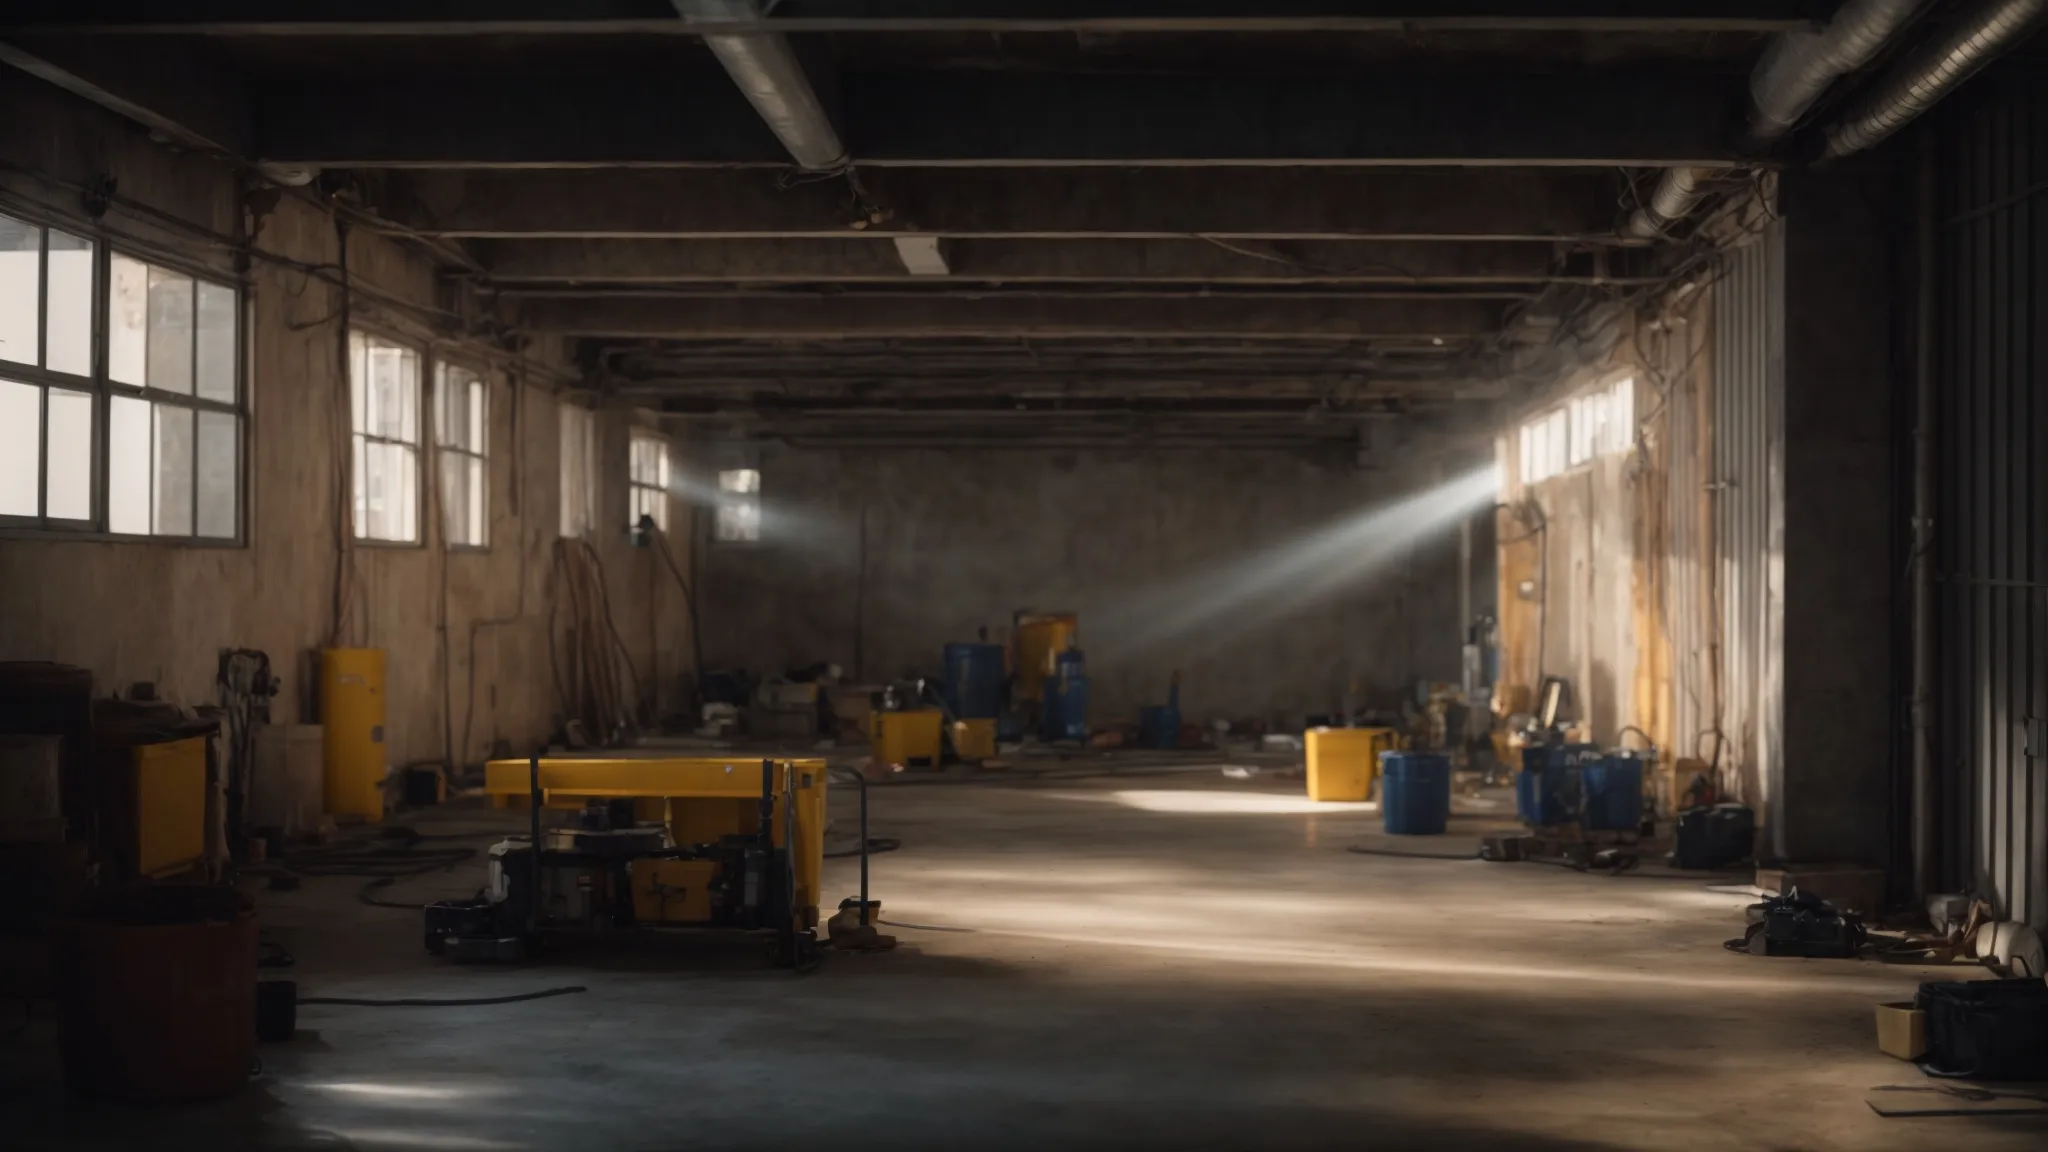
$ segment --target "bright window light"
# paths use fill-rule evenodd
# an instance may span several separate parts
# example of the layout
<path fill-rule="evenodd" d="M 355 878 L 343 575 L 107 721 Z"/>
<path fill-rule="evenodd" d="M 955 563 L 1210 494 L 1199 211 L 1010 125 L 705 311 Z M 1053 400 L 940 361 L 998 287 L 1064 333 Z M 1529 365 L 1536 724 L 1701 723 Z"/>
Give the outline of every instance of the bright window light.
<path fill-rule="evenodd" d="M 743 542 L 759 541 L 761 519 L 760 490 L 761 476 L 757 469 L 721 470 L 718 475 L 718 498 L 715 521 L 715 536 L 720 541 Z"/>

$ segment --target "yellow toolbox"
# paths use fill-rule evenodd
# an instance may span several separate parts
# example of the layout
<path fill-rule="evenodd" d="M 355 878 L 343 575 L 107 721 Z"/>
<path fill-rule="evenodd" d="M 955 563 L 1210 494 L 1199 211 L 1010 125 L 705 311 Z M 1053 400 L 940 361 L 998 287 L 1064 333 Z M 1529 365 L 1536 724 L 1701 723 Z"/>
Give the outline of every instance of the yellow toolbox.
<path fill-rule="evenodd" d="M 935 768 L 941 763 L 942 712 L 937 709 L 912 709 L 900 711 L 872 713 L 870 719 L 870 739 L 874 760 L 907 767 L 920 762 Z"/>
<path fill-rule="evenodd" d="M 994 758 L 997 753 L 996 720 L 992 719 L 972 719 L 957 721 L 952 726 L 953 741 L 955 754 L 962 760 L 977 761 Z"/>
<path fill-rule="evenodd" d="M 1378 772 L 1378 759 L 1381 752 L 1399 750 L 1399 733 L 1392 728 L 1315 728 L 1305 734 L 1307 794 L 1311 800 L 1329 802 L 1362 802 L 1372 797 Z"/>
<path fill-rule="evenodd" d="M 135 869 L 140 876 L 160 877 L 185 871 L 199 864 L 204 854 L 207 781 L 207 739 L 200 737 L 139 746 L 134 749 Z"/>

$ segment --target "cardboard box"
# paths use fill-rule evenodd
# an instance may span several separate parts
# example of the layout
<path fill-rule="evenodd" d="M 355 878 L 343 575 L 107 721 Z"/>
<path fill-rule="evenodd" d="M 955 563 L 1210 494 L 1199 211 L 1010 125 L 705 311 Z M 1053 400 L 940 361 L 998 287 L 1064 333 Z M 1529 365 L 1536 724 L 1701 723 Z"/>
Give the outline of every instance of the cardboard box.
<path fill-rule="evenodd" d="M 1879 1003 L 1875 1008 L 1879 1050 L 1886 1054 L 1904 1060 L 1919 1060 L 1927 1050 L 1925 1013 L 1915 1008 L 1912 1002 Z"/>

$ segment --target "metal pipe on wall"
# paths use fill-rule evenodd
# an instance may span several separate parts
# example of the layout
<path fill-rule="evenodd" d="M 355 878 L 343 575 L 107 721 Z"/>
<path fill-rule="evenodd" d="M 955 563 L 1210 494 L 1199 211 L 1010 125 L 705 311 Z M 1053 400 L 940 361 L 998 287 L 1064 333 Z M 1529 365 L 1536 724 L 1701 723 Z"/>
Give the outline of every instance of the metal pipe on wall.
<path fill-rule="evenodd" d="M 1933 628 L 1934 470 L 1933 421 L 1934 417 L 1935 197 L 1937 168 L 1936 137 L 1931 130 L 1921 132 L 1916 197 L 1916 252 L 1914 393 L 1911 600 L 1911 842 L 1913 894 L 1918 901 L 1937 889 L 1935 847 L 1937 838 L 1932 715 L 1935 660 Z"/>
<path fill-rule="evenodd" d="M 1921 115 L 1955 88 L 2037 29 L 2040 18 L 2048 8 L 2048 0 L 1991 0 L 1962 15 L 1870 91 L 1849 112 L 1828 129 L 1826 155 L 1831 158 L 1845 156 L 1875 146 Z"/>
<path fill-rule="evenodd" d="M 1820 32 L 1788 32 L 1775 37 L 1752 74 L 1750 136 L 1754 144 L 1765 144 L 1783 138 L 1836 79 L 1867 64 L 1881 48 L 1916 12 L 1924 0 L 1847 0 Z M 1626 235 L 1651 240 L 1692 212 L 1707 195 L 1715 170 L 1690 167 L 1667 168 L 1647 202 L 1632 215 L 1624 229 Z"/>

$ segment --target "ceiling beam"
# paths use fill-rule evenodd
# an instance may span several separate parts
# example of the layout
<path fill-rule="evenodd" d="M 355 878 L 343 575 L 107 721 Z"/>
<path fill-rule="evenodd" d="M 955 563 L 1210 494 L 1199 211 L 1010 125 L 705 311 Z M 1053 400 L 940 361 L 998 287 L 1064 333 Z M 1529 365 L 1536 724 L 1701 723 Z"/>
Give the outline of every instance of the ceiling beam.
<path fill-rule="evenodd" d="M 1344 340 L 1391 337 L 1457 339 L 1497 332 L 1503 309 L 1499 302 L 1455 299 L 1303 300 L 1192 298 L 1173 300 L 944 298 L 927 300 L 797 297 L 728 297 L 705 299 L 528 299 L 521 302 L 520 321 L 528 329 L 592 337 L 697 340 L 744 338 L 779 340 L 896 337 L 977 337 L 1053 339 L 1111 337 L 1229 336 L 1265 340 Z"/>
<path fill-rule="evenodd" d="M 829 238 L 934 235 L 950 238 L 1049 239 L 1075 237 L 1146 239 L 1445 240 L 1615 242 L 1627 182 L 1611 170 L 1390 171 L 1319 168 L 1267 169 L 1064 168 L 995 170 L 877 169 L 860 174 L 871 212 L 857 206 L 844 179 L 788 184 L 776 172 L 740 170 L 558 170 L 534 172 L 387 172 L 378 207 L 406 229 L 455 238 Z"/>
<path fill-rule="evenodd" d="M 1485 285 L 1627 280 L 1598 276 L 1599 265 L 1586 253 L 1560 263 L 1555 244 L 1540 242 L 1339 241 L 1218 243 L 1196 239 L 1075 239 L 1044 241 L 977 239 L 945 241 L 933 264 L 923 264 L 937 237 L 894 238 L 686 240 L 646 239 L 476 241 L 469 250 L 484 266 L 487 281 L 513 289 L 562 285 L 781 284 L 901 284 L 944 276 L 955 282 L 1010 285 L 1099 283 L 1248 285 L 1252 284 Z M 907 269 L 904 245 L 912 245 L 925 271 Z"/>
<path fill-rule="evenodd" d="M 844 143 L 863 169 L 879 166 L 1216 165 L 1731 165 L 1740 160 L 1727 111 L 1742 100 L 1741 76 L 1668 69 L 1644 70 L 1358 72 L 1347 76 L 1186 76 L 927 71 L 845 72 L 840 81 Z M 788 156 L 720 68 L 679 64 L 669 69 L 615 69 L 533 82 L 532 76 L 417 70 L 373 77 L 294 74 L 267 85 L 258 109 L 260 158 L 283 163 L 326 166 L 784 165 Z"/>
<path fill-rule="evenodd" d="M 138 123 L 166 141 L 194 151 L 245 157 L 251 155 L 254 137 L 247 95 L 232 75 L 209 60 L 204 46 L 117 38 L 77 40 L 54 37 L 12 36 L 0 41 L 0 64 L 11 66 Z"/>
<path fill-rule="evenodd" d="M 1779 31 L 1811 26 L 1824 12 L 1824 0 L 1288 0 L 1173 0 L 1006 0 L 969 6 L 938 0 L 782 0 L 762 24 L 787 32 L 987 31 L 1210 32 L 1475 29 L 1597 31 Z M 287 6 L 270 0 L 184 0 L 173 7 L 158 0 L 13 0 L 9 21 L 73 30 L 230 35 L 400 36 L 692 34 L 664 17 L 663 0 L 300 0 Z"/>

